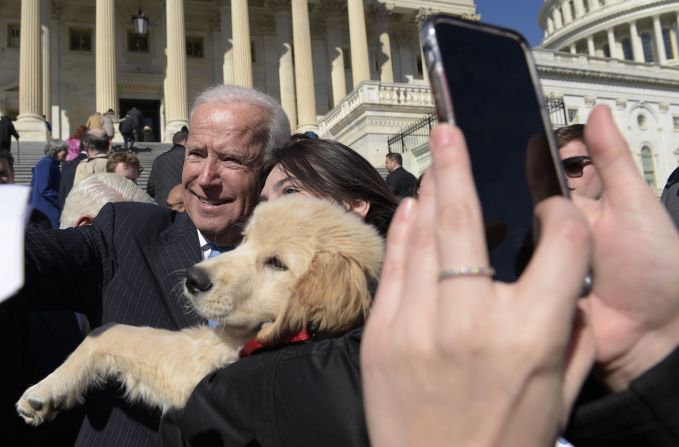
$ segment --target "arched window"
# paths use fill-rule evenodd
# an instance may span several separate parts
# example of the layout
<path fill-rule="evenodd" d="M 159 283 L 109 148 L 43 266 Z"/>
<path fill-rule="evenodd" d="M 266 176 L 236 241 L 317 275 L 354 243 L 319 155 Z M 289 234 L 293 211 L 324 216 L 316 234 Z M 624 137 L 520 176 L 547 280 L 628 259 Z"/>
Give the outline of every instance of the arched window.
<path fill-rule="evenodd" d="M 654 166 L 653 155 L 651 150 L 649 146 L 645 145 L 641 148 L 641 159 L 644 178 L 648 185 L 655 188 L 656 184 L 655 179 L 655 171 Z"/>
<path fill-rule="evenodd" d="M 669 60 L 674 59 L 674 52 L 672 46 L 671 32 L 669 28 L 665 28 L 662 30 L 662 34 L 665 51 L 665 57 Z"/>
<path fill-rule="evenodd" d="M 645 32 L 640 34 L 641 39 L 644 58 L 645 63 L 649 63 L 654 62 L 652 38 L 649 32 Z"/>
<path fill-rule="evenodd" d="M 626 37 L 622 39 L 621 38 L 621 42 L 623 53 L 624 59 L 629 60 L 633 60 L 633 54 L 631 42 L 630 38 Z"/>

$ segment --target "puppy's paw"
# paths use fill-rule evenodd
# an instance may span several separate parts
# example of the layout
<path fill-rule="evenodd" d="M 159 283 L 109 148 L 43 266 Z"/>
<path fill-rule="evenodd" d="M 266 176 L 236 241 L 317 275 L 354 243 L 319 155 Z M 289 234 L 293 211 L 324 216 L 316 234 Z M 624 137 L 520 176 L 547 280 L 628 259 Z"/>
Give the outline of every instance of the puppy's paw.
<path fill-rule="evenodd" d="M 41 382 L 27 389 L 16 404 L 16 408 L 19 415 L 27 424 L 37 426 L 43 423 L 51 420 L 64 408 L 66 400 L 64 397 L 60 397 L 51 392 L 49 387 Z"/>

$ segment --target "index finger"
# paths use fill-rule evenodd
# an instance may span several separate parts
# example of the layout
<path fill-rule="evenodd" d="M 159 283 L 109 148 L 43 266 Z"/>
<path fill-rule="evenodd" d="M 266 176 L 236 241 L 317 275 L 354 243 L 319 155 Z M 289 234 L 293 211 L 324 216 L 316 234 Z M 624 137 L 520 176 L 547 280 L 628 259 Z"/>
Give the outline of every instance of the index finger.
<path fill-rule="evenodd" d="M 609 108 L 603 105 L 595 107 L 588 120 L 585 129 L 585 141 L 593 162 L 603 182 L 606 200 L 616 204 L 630 203 L 631 195 L 641 194 L 645 196 L 652 193 L 643 180 L 631 155 L 627 142 L 615 124 Z"/>

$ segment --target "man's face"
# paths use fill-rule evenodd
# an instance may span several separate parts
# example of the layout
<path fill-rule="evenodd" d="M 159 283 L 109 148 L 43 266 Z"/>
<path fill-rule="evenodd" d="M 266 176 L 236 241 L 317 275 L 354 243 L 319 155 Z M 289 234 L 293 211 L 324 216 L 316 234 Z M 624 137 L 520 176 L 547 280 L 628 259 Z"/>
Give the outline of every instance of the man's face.
<path fill-rule="evenodd" d="M 4 159 L 0 159 L 0 184 L 14 184 L 14 176 L 11 170 L 8 162 Z"/>
<path fill-rule="evenodd" d="M 136 183 L 139 175 L 138 169 L 133 165 L 126 162 L 118 162 L 115 167 L 115 173 L 128 179 Z"/>
<path fill-rule="evenodd" d="M 395 168 L 395 162 L 391 159 L 386 157 L 385 166 L 389 172 L 392 172 Z"/>
<path fill-rule="evenodd" d="M 566 175 L 567 184 L 569 189 L 573 194 L 594 199 L 599 199 L 603 191 L 603 186 L 601 180 L 597 171 L 593 164 L 586 162 L 583 168 L 581 177 L 571 177 Z M 559 153 L 561 160 L 573 157 L 582 156 L 590 156 L 583 141 L 579 140 L 573 140 L 568 143 L 559 149 Z"/>
<path fill-rule="evenodd" d="M 262 146 L 266 132 L 265 124 L 268 120 L 264 112 L 258 108 L 245 104 L 234 104 L 228 105 L 207 103 L 200 106 L 193 113 L 190 125 L 191 131 L 186 146 L 187 150 L 182 176 L 182 183 L 185 189 L 184 196 L 184 205 L 193 222 L 206 239 L 223 245 L 232 244 L 240 239 L 241 226 L 235 224 L 250 214 L 257 201 L 257 179 L 260 171 Z"/>

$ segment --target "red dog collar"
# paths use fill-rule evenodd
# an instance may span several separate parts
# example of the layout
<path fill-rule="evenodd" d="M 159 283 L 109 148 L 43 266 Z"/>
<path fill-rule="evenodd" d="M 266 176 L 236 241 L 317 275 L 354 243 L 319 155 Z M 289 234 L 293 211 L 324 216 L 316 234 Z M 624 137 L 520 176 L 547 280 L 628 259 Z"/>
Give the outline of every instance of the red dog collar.
<path fill-rule="evenodd" d="M 287 337 L 282 338 L 276 346 L 283 346 L 310 340 L 312 337 L 307 329 L 303 329 L 297 333 Z M 275 346 L 264 346 L 254 338 L 245 343 L 240 352 L 238 357 L 242 358 L 247 357 L 260 350 L 266 348 L 270 348 Z"/>

